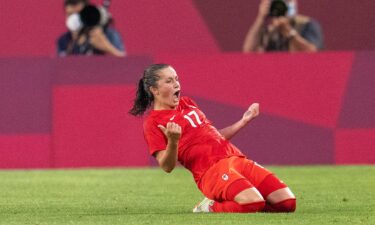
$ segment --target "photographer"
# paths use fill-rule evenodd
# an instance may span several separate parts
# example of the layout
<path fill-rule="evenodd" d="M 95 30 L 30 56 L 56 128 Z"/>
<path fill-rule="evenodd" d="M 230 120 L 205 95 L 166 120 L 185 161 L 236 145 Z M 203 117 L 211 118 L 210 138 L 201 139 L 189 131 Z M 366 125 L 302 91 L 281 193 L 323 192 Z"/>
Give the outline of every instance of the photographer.
<path fill-rule="evenodd" d="M 294 52 L 298 51 L 305 52 L 315 52 L 323 48 L 323 40 L 321 28 L 317 21 L 309 17 L 301 15 L 297 15 L 297 0 L 261 0 L 257 17 L 255 21 L 248 31 L 243 47 L 243 52 L 254 52 L 285 51 Z"/>
<path fill-rule="evenodd" d="M 89 0 L 64 0 L 64 8 L 66 16 L 66 24 L 69 31 L 60 36 L 57 42 L 57 51 L 59 56 L 76 55 L 103 55 L 107 54 L 119 57 L 125 56 L 124 44 L 123 43 L 120 35 L 114 28 L 110 27 L 111 19 L 107 10 L 103 7 L 97 7 L 89 4 Z M 108 7 L 110 1 L 106 1 Z"/>

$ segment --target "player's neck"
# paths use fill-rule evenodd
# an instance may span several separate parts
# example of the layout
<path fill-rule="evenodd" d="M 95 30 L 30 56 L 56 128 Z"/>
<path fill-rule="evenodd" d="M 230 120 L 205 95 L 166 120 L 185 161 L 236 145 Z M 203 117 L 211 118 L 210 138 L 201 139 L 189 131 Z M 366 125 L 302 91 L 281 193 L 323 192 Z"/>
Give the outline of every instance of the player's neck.
<path fill-rule="evenodd" d="M 173 106 L 175 107 L 169 105 L 157 103 L 154 103 L 153 108 L 153 110 L 174 110 L 178 107 L 177 106 Z"/>

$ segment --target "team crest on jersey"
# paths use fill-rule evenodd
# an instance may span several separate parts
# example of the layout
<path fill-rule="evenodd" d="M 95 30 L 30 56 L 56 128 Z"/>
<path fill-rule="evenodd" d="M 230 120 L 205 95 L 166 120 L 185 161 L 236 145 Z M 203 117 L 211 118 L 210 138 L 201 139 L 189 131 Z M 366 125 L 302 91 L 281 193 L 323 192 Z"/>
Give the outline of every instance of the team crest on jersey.
<path fill-rule="evenodd" d="M 226 181 L 230 178 L 229 177 L 227 174 L 223 174 L 222 177 L 223 180 Z"/>

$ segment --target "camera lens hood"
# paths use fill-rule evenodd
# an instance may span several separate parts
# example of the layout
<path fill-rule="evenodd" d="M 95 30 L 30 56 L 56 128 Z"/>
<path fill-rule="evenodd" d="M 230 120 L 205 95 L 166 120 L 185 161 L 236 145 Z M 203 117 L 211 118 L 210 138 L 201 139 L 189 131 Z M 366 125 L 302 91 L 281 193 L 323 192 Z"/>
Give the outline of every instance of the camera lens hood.
<path fill-rule="evenodd" d="M 272 17 L 276 17 L 285 16 L 288 10 L 288 7 L 284 0 L 273 0 L 271 4 L 270 9 L 269 16 Z"/>
<path fill-rule="evenodd" d="M 91 27 L 96 26 L 100 24 L 101 15 L 99 10 L 96 6 L 92 5 L 86 5 L 80 12 L 80 17 L 82 22 L 84 26 L 89 27 Z"/>

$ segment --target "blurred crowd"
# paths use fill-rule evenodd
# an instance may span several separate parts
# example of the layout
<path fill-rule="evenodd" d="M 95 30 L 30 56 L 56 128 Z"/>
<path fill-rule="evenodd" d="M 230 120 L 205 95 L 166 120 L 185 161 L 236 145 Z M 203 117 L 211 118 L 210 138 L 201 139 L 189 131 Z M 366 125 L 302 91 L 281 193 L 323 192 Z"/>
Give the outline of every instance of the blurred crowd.
<path fill-rule="evenodd" d="M 298 13 L 298 4 L 297 0 L 260 0 L 257 16 L 251 25 L 245 37 L 243 48 L 243 53 L 256 52 L 270 52 L 275 51 L 298 52 L 316 52 L 324 48 L 322 29 L 318 21 L 311 17 L 304 15 Z M 100 6 L 91 4 L 88 0 L 64 0 L 63 5 L 66 18 L 66 23 L 67 31 L 60 36 L 57 41 L 57 54 L 62 57 L 72 55 L 110 55 L 120 57 L 126 56 L 126 52 L 123 40 L 120 34 L 113 25 L 113 18 L 109 11 L 110 0 L 104 0 Z"/>

